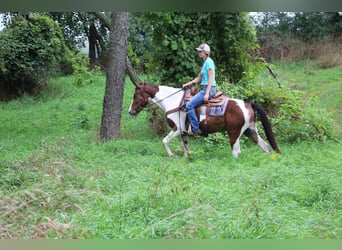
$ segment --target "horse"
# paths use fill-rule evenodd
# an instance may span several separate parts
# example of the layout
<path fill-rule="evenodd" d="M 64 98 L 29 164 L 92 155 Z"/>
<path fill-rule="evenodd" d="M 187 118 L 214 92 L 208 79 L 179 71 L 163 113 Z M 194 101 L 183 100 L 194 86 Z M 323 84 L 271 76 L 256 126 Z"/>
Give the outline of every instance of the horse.
<path fill-rule="evenodd" d="M 236 158 L 241 154 L 239 138 L 244 134 L 262 149 L 266 154 L 271 152 L 269 145 L 264 141 L 258 133 L 256 122 L 256 113 L 258 113 L 267 138 L 273 150 L 280 154 L 280 151 L 274 136 L 270 122 L 264 109 L 258 104 L 251 104 L 245 101 L 239 99 L 224 97 L 228 99 L 228 103 L 222 116 L 208 116 L 203 120 L 199 124 L 201 131 L 205 131 L 206 135 L 213 133 L 226 131 L 228 134 L 233 157 Z M 185 94 L 185 90 L 181 88 L 176 88 L 168 86 L 139 83 L 136 86 L 131 104 L 128 111 L 130 115 L 135 116 L 148 105 L 158 105 L 166 114 L 167 123 L 171 127 L 171 131 L 163 138 L 162 143 L 169 157 L 174 155 L 168 144 L 173 138 L 180 135 L 182 139 L 182 147 L 184 152 L 184 156 L 188 156 L 187 114 L 182 104 Z M 195 112 L 199 115 L 201 107 L 197 107 Z"/>

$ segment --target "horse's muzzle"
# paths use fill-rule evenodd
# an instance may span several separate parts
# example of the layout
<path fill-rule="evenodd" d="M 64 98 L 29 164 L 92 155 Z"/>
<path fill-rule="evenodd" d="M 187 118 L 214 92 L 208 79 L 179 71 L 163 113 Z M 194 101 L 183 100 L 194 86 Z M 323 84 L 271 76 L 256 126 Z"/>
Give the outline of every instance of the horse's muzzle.
<path fill-rule="evenodd" d="M 138 114 L 139 113 L 134 110 L 130 110 L 129 113 L 130 115 L 134 116 Z"/>

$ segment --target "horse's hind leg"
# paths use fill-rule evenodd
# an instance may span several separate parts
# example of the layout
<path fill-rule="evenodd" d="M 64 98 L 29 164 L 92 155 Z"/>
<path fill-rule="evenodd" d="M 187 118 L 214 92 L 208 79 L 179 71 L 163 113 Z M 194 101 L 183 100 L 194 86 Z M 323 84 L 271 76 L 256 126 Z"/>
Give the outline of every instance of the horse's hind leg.
<path fill-rule="evenodd" d="M 172 139 L 180 134 L 180 133 L 177 129 L 176 131 L 172 130 L 172 132 L 171 130 L 167 136 L 163 138 L 162 143 L 163 141 L 163 145 L 167 153 L 170 157 L 174 155 L 169 146 L 168 145 L 168 144 Z"/>
<path fill-rule="evenodd" d="M 264 152 L 269 153 L 270 153 L 270 149 L 268 145 L 260 136 L 257 131 L 257 127 L 256 127 L 255 123 L 251 123 L 250 127 L 245 130 L 244 134 L 259 146 Z"/>
<path fill-rule="evenodd" d="M 232 150 L 232 154 L 234 158 L 237 158 L 240 154 L 241 152 L 240 147 L 240 143 L 239 139 L 241 135 L 240 132 L 240 130 L 235 130 L 237 131 L 228 131 L 228 132 L 230 143 Z"/>

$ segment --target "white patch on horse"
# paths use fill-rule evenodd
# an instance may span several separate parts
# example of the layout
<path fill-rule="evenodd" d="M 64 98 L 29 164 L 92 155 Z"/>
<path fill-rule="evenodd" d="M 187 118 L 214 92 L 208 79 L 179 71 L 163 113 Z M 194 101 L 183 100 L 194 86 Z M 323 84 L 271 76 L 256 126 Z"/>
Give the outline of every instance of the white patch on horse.
<path fill-rule="evenodd" d="M 134 100 L 132 100 L 128 111 L 130 114 L 132 110 L 132 107 Z"/>
<path fill-rule="evenodd" d="M 168 156 L 170 156 L 170 157 L 174 155 L 168 145 L 169 142 L 175 137 L 180 135 L 180 133 L 177 129 L 177 131 L 172 131 L 174 130 L 170 131 L 168 135 L 167 136 L 163 138 L 162 142 L 164 147 L 167 152 Z"/>
<path fill-rule="evenodd" d="M 258 130 L 255 122 L 253 121 L 251 121 L 249 127 L 252 130 L 254 130 L 257 136 L 257 144 L 264 152 L 269 153 L 270 153 L 270 149 L 267 143 L 262 139 L 258 133 Z"/>
<path fill-rule="evenodd" d="M 179 106 L 183 93 L 183 91 L 178 91 L 181 89 L 165 86 L 159 86 L 159 90 L 155 95 L 155 96 L 151 101 L 155 103 L 165 112 L 169 110 L 173 109 Z"/>
<path fill-rule="evenodd" d="M 240 154 L 241 153 L 240 146 L 240 141 L 239 141 L 241 136 L 248 127 L 249 125 L 250 120 L 250 116 L 248 110 L 246 109 L 244 101 L 243 101 L 239 99 L 231 99 L 236 102 L 236 103 L 242 111 L 244 119 L 244 124 L 241 129 L 240 134 L 236 140 L 236 141 L 233 146 L 232 151 L 232 153 L 233 157 L 237 158 Z"/>

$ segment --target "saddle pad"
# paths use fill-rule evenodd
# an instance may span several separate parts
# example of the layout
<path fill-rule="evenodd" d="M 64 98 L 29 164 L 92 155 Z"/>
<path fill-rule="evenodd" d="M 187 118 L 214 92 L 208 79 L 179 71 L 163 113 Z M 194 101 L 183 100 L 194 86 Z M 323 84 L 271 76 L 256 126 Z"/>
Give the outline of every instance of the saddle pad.
<path fill-rule="evenodd" d="M 224 116 L 224 114 L 226 110 L 228 104 L 229 98 L 225 97 L 224 103 L 222 105 L 216 106 L 210 106 L 209 109 L 208 115 L 211 116 Z M 206 104 L 205 106 L 207 106 Z"/>

